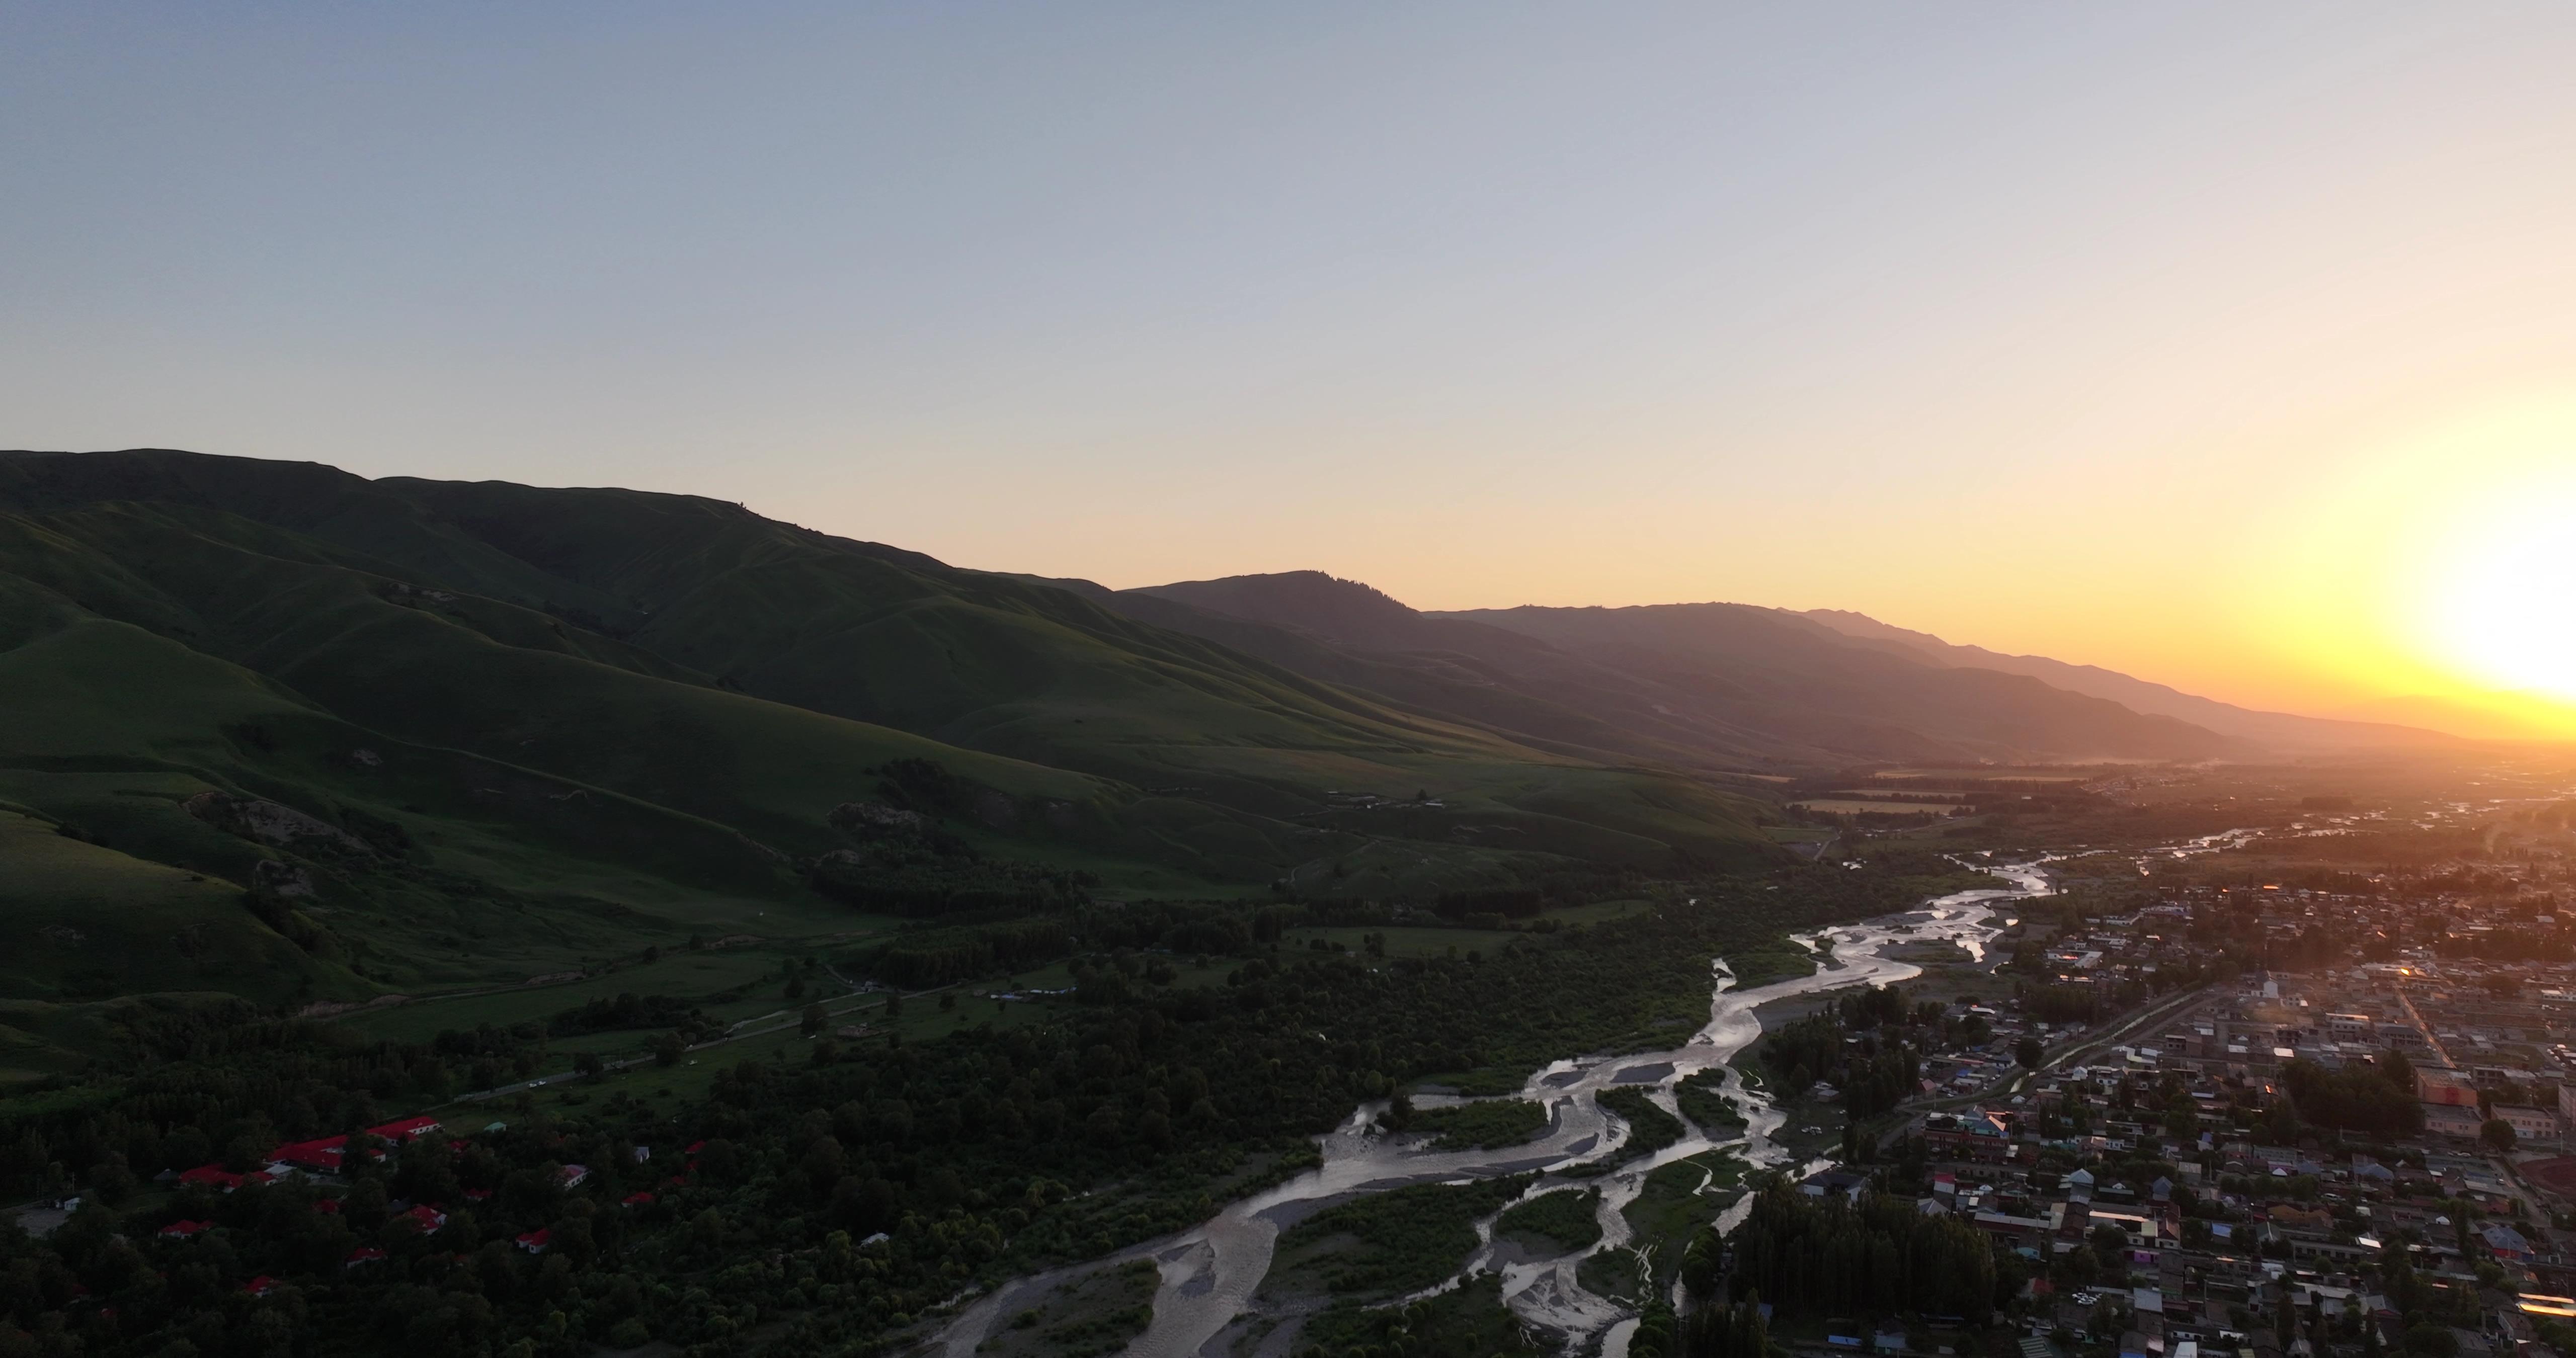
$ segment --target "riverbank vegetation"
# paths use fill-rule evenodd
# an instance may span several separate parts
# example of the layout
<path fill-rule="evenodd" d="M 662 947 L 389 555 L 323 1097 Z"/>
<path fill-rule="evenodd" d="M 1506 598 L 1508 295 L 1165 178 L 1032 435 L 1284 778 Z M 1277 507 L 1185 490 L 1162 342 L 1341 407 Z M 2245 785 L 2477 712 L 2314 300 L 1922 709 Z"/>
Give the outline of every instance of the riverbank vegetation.
<path fill-rule="evenodd" d="M 1808 976 L 1817 971 L 1817 956 L 1810 952 L 1784 945 L 1732 955 L 1728 958 L 1729 969 L 1735 979 L 1735 990 L 1749 990 L 1780 981 Z"/>
<path fill-rule="evenodd" d="M 1409 1358 L 1535 1358 L 1547 1352 L 1502 1304 L 1499 1278 L 1488 1273 L 1448 1292 L 1399 1307 L 1369 1308 L 1344 1304 L 1320 1312 L 1306 1321 L 1294 1346 L 1301 1358 L 1380 1358 L 1397 1353 Z"/>
<path fill-rule="evenodd" d="M 1527 1242 L 1541 1253 L 1564 1253 L 1588 1247 L 1602 1237 L 1597 1214 L 1601 1199 L 1597 1190 L 1586 1189 L 1549 1192 L 1510 1207 L 1498 1220 L 1495 1233 Z"/>
<path fill-rule="evenodd" d="M 1711 1151 L 1656 1168 L 1646 1178 L 1637 1196 L 1622 1210 L 1631 1232 L 1632 1247 L 1652 1276 L 1651 1292 L 1658 1292 L 1675 1278 L 1685 1251 L 1700 1228 L 1736 1199 L 1735 1189 L 1746 1165 L 1730 1152 Z"/>
<path fill-rule="evenodd" d="M 1530 1186 L 1532 1175 L 1464 1183 L 1417 1185 L 1361 1197 L 1318 1213 L 1281 1233 L 1262 1292 L 1273 1297 L 1320 1293 L 1354 1301 L 1380 1300 L 1426 1289 L 1456 1274 L 1478 1243 L 1473 1223 L 1501 1208 Z"/>
<path fill-rule="evenodd" d="M 1495 1098 L 1412 1112 L 1408 1130 L 1432 1133 L 1431 1148 L 1442 1150 L 1489 1149 L 1524 1144 L 1544 1132 L 1550 1124 L 1549 1110 L 1534 1102 L 1516 1098 Z"/>
<path fill-rule="evenodd" d="M 1577 1281 L 1584 1289 L 1602 1297 L 1632 1302 L 1648 1295 L 1650 1290 L 1642 1274 L 1640 1258 L 1633 1248 L 1622 1247 L 1601 1250 L 1583 1257 L 1577 1265 Z"/>
<path fill-rule="evenodd" d="M 1604 1090 L 1596 1097 L 1600 1105 L 1629 1124 L 1632 1134 L 1620 1153 L 1623 1160 L 1643 1158 L 1679 1141 L 1687 1130 L 1680 1121 L 1654 1103 L 1645 1087 L 1627 1086 Z"/>
<path fill-rule="evenodd" d="M 1696 1073 L 1677 1082 L 1674 1089 L 1677 1105 L 1687 1119 L 1713 1140 L 1723 1140 L 1742 1133 L 1747 1125 L 1736 1105 L 1723 1094 L 1726 1070 L 1722 1068 Z"/>
<path fill-rule="evenodd" d="M 1151 1260 L 1135 1260 L 1060 1284 L 1037 1306 L 1023 1309 L 977 1348 L 989 1358 L 1101 1358 L 1119 1352 L 1148 1327 L 1160 1274 Z"/>

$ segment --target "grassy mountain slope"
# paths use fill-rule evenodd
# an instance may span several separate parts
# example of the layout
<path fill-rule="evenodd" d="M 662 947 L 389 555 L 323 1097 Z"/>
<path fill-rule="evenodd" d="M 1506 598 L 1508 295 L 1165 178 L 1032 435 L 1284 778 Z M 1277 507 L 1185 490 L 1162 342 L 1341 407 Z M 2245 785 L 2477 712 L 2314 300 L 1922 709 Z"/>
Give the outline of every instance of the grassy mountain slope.
<path fill-rule="evenodd" d="M 828 537 L 689 496 L 359 479 L 322 466 L 146 453 L 0 455 L 0 711 L 0 800 L 71 828 L 56 853 L 194 876 L 191 901 L 230 902 L 225 920 L 289 946 L 234 951 L 237 994 L 302 1000 L 504 981 L 705 933 L 879 928 L 806 885 L 805 865 L 849 842 L 833 808 L 884 797 L 897 764 L 943 770 L 927 808 L 957 837 L 1001 861 L 1087 870 L 1132 893 L 1264 892 L 1281 878 L 1317 894 L 1423 894 L 1582 863 L 1670 869 L 1772 861 L 1754 805 L 1666 770 L 1617 766 L 1321 680 L 1037 582 L 955 570 L 915 553 Z M 68 1002 L 88 994 L 54 962 L 0 981 L 0 1000 Z M 142 969 L 107 986 L 179 984 L 182 970 Z"/>
<path fill-rule="evenodd" d="M 184 618 L 198 653 L 222 656 L 360 727 L 418 744 L 469 751 L 720 822 L 786 851 L 813 851 L 825 845 L 824 817 L 835 805 L 862 796 L 873 781 L 860 771 L 899 757 L 942 757 L 964 775 L 1017 796 L 1088 800 L 1105 793 L 1093 779 L 958 751 L 897 731 L 836 719 L 652 672 L 672 668 L 626 646 L 519 608 L 464 596 L 442 598 L 336 566 L 286 559 L 214 535 L 225 526 L 255 540 L 257 527 L 217 516 L 185 526 L 130 506 L 52 516 L 56 547 L 78 542 L 152 588 L 147 618 Z M 141 704 L 120 701 L 95 740 Z M 208 686 L 192 683 L 178 691 L 202 695 Z"/>
<path fill-rule="evenodd" d="M 1113 592 L 1087 581 L 1052 581 L 1145 623 L 1206 638 L 1301 675 L 1502 734 L 1540 749 L 1600 762 L 1643 760 L 1719 773 L 1728 758 L 1740 763 L 1761 757 L 1755 747 L 1694 726 L 1657 707 L 1650 689 L 1517 634 L 1475 624 L 1462 624 L 1445 634 L 1427 634 L 1410 648 L 1398 637 L 1364 647 L 1346 642 L 1330 627 L 1287 621 L 1242 601 L 1229 605 L 1252 610 L 1245 616 L 1171 595 L 1186 585 Z"/>
<path fill-rule="evenodd" d="M 1419 613 L 1367 586 L 1308 571 L 1158 586 L 1118 593 L 1118 604 L 1176 627 L 1266 629 L 1282 662 L 1543 742 L 1671 761 L 1736 767 L 1974 758 L 2178 758 L 2215 754 L 2226 742 L 2207 731 L 2022 678 L 1937 665 L 1854 641 L 1797 615 L 1733 605 L 1691 605 L 1652 609 L 1523 609 L 1451 614 Z M 1233 643 L 1250 649 L 1266 643 L 1239 635 Z"/>
<path fill-rule="evenodd" d="M 273 1004 L 304 997 L 365 995 L 371 989 L 343 968 L 314 958 L 241 907 L 238 886 L 64 836 L 51 821 L 0 809 L 0 861 L 9 865 L 0 878 L 0 910 L 6 910 L 14 942 L 0 962 L 0 997 L 96 998 L 139 992 L 230 991 Z"/>
<path fill-rule="evenodd" d="M 917 554 L 819 535 L 743 514 L 737 507 L 672 497 L 545 491 L 522 487 L 390 482 L 500 548 L 595 591 L 631 600 L 644 619 L 628 635 L 635 643 L 765 697 L 1034 761 L 1088 770 L 1145 788 L 1168 787 L 1267 816 L 1316 811 L 1321 790 L 1435 782 L 1459 792 L 1460 769 L 1531 760 L 1532 751 L 1395 704 L 1374 701 L 1188 633 L 1144 624 L 1076 592 L 1015 578 L 952 570 Z"/>
<path fill-rule="evenodd" d="M 1829 739 L 1836 724 L 1854 720 L 1916 731 L 1973 755 L 2006 759 L 2201 758 L 2226 751 L 2225 738 L 2171 717 L 2141 715 L 2108 700 L 2058 690 L 2027 676 L 1933 666 L 1850 642 L 1832 630 L 1787 613 L 1741 605 L 1709 603 L 1620 608 L 1519 608 L 1454 614 L 1508 628 L 1698 694 L 1703 707 L 1731 718 Z"/>
<path fill-rule="evenodd" d="M 320 467 L 250 464 L 240 487 L 207 470 L 232 460 L 149 453 L 0 458 L 0 498 L 95 516 L 85 492 L 176 496 L 178 503 L 254 514 L 336 554 L 338 566 L 406 578 L 460 596 L 438 611 L 476 610 L 470 624 L 515 651 L 557 651 L 649 673 L 638 654 L 611 654 L 613 642 L 707 685 L 1037 764 L 1072 769 L 1273 820 L 1318 813 L 1329 789 L 1380 791 L 1426 786 L 1500 810 L 1524 767 L 1567 761 L 1479 729 L 1354 694 L 1179 632 L 1146 625 L 1063 589 L 946 567 L 915 553 L 820 535 L 695 497 L 402 480 L 368 482 Z M 1745 805 L 1714 797 L 1690 847 L 1705 854 L 1752 847 Z M 355 704 L 386 676 L 371 676 L 357 695 L 299 669 L 292 683 Z M 264 669 L 281 662 L 295 638 L 276 632 L 245 660 Z M 523 604 L 528 616 L 508 619 L 503 603 Z"/>
<path fill-rule="evenodd" d="M 91 617 L 0 652 L 0 707 L 14 718 L 0 729 L 0 800 L 42 814 L 121 854 L 213 878 L 241 909 L 251 909 L 266 865 L 299 873 L 275 904 L 304 913 L 319 930 L 311 952 L 391 989 L 527 974 L 627 950 L 639 931 L 671 938 L 763 908 L 783 908 L 802 894 L 777 857 L 728 826 L 467 752 L 406 742 L 320 711 L 254 673 L 127 624 Z M 330 832 L 265 840 L 209 814 L 208 796 L 289 808 Z M 225 988 L 266 997 L 284 987 L 325 999 L 346 990 L 302 969 L 240 971 Z"/>
<path fill-rule="evenodd" d="M 1830 765 L 1847 757 L 1827 748 L 1770 731 L 1716 722 L 1675 703 L 1663 687 L 1506 629 L 1415 612 L 1363 584 L 1309 571 L 1148 587 L 1116 593 L 1114 606 L 1170 626 L 1218 636 L 1308 673 L 1325 675 L 1524 739 L 1593 756 L 1653 760 L 1718 773 L 1780 762 Z"/>

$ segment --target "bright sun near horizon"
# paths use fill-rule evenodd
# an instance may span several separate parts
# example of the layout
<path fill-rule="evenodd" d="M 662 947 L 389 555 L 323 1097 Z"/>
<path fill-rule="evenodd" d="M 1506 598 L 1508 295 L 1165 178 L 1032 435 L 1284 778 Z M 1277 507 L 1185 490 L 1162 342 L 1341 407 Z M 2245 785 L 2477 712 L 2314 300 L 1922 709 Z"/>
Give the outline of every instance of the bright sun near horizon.
<path fill-rule="evenodd" d="M 2457 554 L 2431 592 L 2439 601 L 2433 620 L 2434 635 L 2444 654 L 2474 679 L 2502 690 L 2545 694 L 2563 700 L 2576 700 L 2576 477 L 2563 476 L 2530 482 L 2510 503 L 2490 504 L 2476 521 L 2459 526 L 2450 548 Z"/>
<path fill-rule="evenodd" d="M 2449 725 L 2479 735 L 2576 736 L 2576 399 L 2554 396 L 2493 404 L 2337 448 L 2266 492 L 2266 525 L 2241 543 L 2212 545 L 2245 588 L 2207 649 L 2252 654 L 2255 665 L 2294 657 L 2327 685 L 2310 709 L 2364 719 Z M 2405 700 L 2370 702 L 2367 695 L 2406 695 Z M 2295 694 L 2277 704 L 2297 709 Z"/>
<path fill-rule="evenodd" d="M 2103 668 L 2245 708 L 2499 736 L 2576 737 L 2568 526 L 2576 514 L 2576 149 L 2576 6 L 1651 6 L 1623 20 L 1555 6 L 958 8 L 945 6 L 335 7 L 290 3 L 236 14 L 35 3 L 0 21 L 0 177 L 13 199 L 0 258 L 0 447 L 170 448 L 395 476 L 692 494 L 969 568 L 1132 587 L 1309 569 L 1360 581 L 1421 610 L 1709 603 L 1852 611 L 1955 643 Z"/>

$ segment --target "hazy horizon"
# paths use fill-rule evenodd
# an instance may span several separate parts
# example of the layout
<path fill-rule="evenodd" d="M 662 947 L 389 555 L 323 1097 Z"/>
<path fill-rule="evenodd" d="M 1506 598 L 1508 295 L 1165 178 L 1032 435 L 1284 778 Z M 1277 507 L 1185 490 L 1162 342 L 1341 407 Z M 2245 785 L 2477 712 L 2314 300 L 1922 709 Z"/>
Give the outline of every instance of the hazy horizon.
<path fill-rule="evenodd" d="M 0 162 L 15 187 L 0 276 L 10 446 L 170 448 L 327 462 L 364 474 L 631 486 L 733 499 L 772 516 L 981 568 L 1138 584 L 1307 568 L 1364 581 L 1420 609 L 1699 601 L 1849 610 L 1958 643 L 2095 665 L 2255 708 L 2410 719 L 2375 703 L 2576 687 L 2576 264 L 2575 12 L 2545 6 L 1632 10 L 858 11 L 795 6 L 351 12 L 290 5 L 256 11 L 25 9 L 0 22 Z M 2521 715 L 2576 732 L 2558 701 Z"/>

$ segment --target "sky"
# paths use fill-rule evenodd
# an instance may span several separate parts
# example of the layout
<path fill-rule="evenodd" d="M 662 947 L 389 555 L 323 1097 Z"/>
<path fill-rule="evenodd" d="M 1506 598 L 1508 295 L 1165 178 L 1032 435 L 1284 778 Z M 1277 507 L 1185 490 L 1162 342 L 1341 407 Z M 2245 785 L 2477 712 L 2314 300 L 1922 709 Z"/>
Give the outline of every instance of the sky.
<path fill-rule="evenodd" d="M 1567 5 L 15 4 L 0 21 L 0 447 L 178 447 L 395 474 L 687 491 L 967 565 L 1136 585 L 1259 571 L 1326 569 L 1425 608 L 1717 601 L 1852 609 L 1961 642 L 2098 664 L 2253 706 L 2575 731 L 2576 370 L 2576 5 Z"/>

